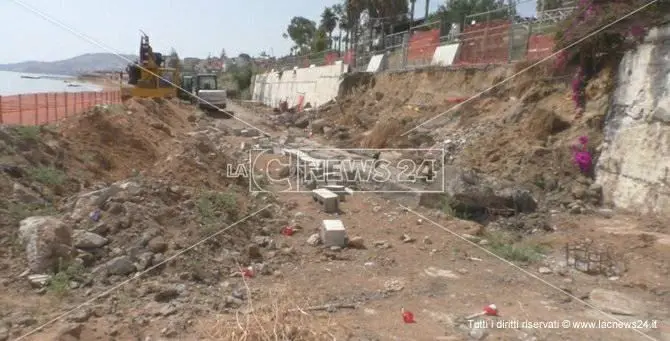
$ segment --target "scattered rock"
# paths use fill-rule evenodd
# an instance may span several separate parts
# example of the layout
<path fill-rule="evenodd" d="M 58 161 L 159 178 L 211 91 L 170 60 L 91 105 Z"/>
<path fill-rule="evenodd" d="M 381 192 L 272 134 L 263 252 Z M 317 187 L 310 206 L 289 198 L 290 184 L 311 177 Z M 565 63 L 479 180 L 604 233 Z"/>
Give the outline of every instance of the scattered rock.
<path fill-rule="evenodd" d="M 391 247 L 391 245 L 386 241 L 380 240 L 378 241 L 374 241 L 373 244 L 375 247 L 383 249 L 387 249 Z"/>
<path fill-rule="evenodd" d="M 247 246 L 247 253 L 250 258 L 255 259 L 262 259 L 262 254 L 260 250 L 260 247 L 256 244 L 251 244 Z"/>
<path fill-rule="evenodd" d="M 348 241 L 348 247 L 355 249 L 364 249 L 365 247 L 364 239 L 363 238 L 359 236 L 357 236 L 350 238 Z"/>
<path fill-rule="evenodd" d="M 542 274 L 551 274 L 553 272 L 550 268 L 546 267 L 540 267 L 538 270 L 539 273 Z"/>
<path fill-rule="evenodd" d="M 85 307 L 84 307 L 77 309 L 71 313 L 68 317 L 68 320 L 72 322 L 81 323 L 88 321 L 88 320 L 93 314 L 91 310 Z"/>
<path fill-rule="evenodd" d="M 128 256 L 120 256 L 113 259 L 106 263 L 105 267 L 109 274 L 114 275 L 119 275 L 123 276 L 131 274 L 137 270 L 135 265 Z"/>
<path fill-rule="evenodd" d="M 469 333 L 469 337 L 474 340 L 484 340 L 488 335 L 488 331 L 484 328 L 478 328 L 476 327 L 471 329 Z"/>
<path fill-rule="evenodd" d="M 160 290 L 154 295 L 154 300 L 158 302 L 166 303 L 176 298 L 180 295 L 179 290 L 175 288 L 164 288 Z"/>
<path fill-rule="evenodd" d="M 402 238 L 401 236 L 401 241 L 404 243 L 411 243 L 415 241 L 415 239 L 406 234 L 403 234 Z"/>
<path fill-rule="evenodd" d="M 320 244 L 321 243 L 321 239 L 319 235 L 319 234 L 314 233 L 316 234 L 312 234 L 307 240 L 307 244 L 311 246 L 316 246 Z"/>
<path fill-rule="evenodd" d="M 28 280 L 33 288 L 42 288 L 46 286 L 51 278 L 51 276 L 50 275 L 42 274 L 33 274 L 35 275 L 30 275 L 28 276 Z"/>
<path fill-rule="evenodd" d="M 95 233 L 81 230 L 79 230 L 74 232 L 74 247 L 81 249 L 93 249 L 102 247 L 108 244 L 108 239 L 99 235 Z"/>
<path fill-rule="evenodd" d="M 162 236 L 156 236 L 149 241 L 147 245 L 149 250 L 154 253 L 162 253 L 166 251 L 168 246 L 167 242 L 165 240 Z"/>

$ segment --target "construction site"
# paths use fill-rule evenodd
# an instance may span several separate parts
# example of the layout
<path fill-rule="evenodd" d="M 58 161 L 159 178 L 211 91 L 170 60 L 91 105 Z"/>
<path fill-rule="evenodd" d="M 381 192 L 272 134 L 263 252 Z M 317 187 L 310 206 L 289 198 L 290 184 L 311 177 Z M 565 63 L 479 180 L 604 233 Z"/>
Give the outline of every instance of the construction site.
<path fill-rule="evenodd" d="M 670 26 L 651 27 L 635 48 L 594 68 L 576 106 L 571 70 L 555 71 L 555 47 L 527 31 L 523 61 L 511 61 L 514 29 L 507 24 L 500 44 L 487 43 L 491 30 L 477 46 L 463 42 L 439 44 L 414 56 L 409 43 L 399 57 L 391 53 L 372 55 L 353 69 L 345 57 L 319 65 L 278 68 L 254 76 L 251 102 L 231 99 L 209 75 L 180 75 L 177 70 L 162 68 L 146 37 L 142 37 L 140 60 L 117 97 L 72 115 L 66 112 L 55 123 L 0 125 L 0 228 L 0 341 L 21 340 L 236 340 L 372 340 L 670 341 L 670 192 L 667 187 L 670 162 L 670 121 L 668 44 Z M 343 160 L 384 162 L 389 178 L 369 180 L 376 169 L 360 169 L 354 178 L 328 180 L 324 176 L 341 170 Z M 159 78 L 169 72 L 180 88 Z M 402 168 L 405 161 L 425 165 L 429 167 Z M 433 33 L 422 33 L 405 39 L 424 40 Z"/>

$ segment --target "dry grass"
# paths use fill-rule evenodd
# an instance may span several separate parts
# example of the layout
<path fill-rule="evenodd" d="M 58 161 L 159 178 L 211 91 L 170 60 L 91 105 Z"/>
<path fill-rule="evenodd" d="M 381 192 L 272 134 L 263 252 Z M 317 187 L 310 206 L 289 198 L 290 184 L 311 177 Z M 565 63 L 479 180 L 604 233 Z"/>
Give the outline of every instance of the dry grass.
<path fill-rule="evenodd" d="M 211 319 L 197 321 L 198 340 L 235 341 L 308 341 L 335 340 L 340 338 L 334 334 L 335 330 L 342 330 L 326 317 L 315 315 L 315 311 L 323 310 L 321 306 L 309 307 L 299 305 L 296 301 L 292 299 L 295 295 L 290 293 L 290 288 L 272 289 L 253 295 L 248 282 L 243 280 L 248 294 L 246 304 L 233 314 L 219 315 Z"/>

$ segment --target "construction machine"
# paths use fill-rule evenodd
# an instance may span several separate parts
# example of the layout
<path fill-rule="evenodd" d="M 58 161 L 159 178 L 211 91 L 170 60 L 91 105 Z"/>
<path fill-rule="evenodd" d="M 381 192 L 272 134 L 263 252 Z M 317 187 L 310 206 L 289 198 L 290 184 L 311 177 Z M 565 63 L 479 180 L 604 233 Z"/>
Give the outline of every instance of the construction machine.
<path fill-rule="evenodd" d="M 180 91 L 179 96 L 181 99 L 188 100 L 204 112 L 209 115 L 221 114 L 215 116 L 221 116 L 225 118 L 230 118 L 233 113 L 224 110 L 227 106 L 227 93 L 225 89 L 219 88 L 218 76 L 213 73 L 201 73 L 193 75 L 183 75 L 181 79 L 182 88 L 190 92 Z"/>
<path fill-rule="evenodd" d="M 161 53 L 154 52 L 150 45 L 148 35 L 142 32 L 139 55 L 139 59 L 136 63 L 132 63 L 127 66 L 126 70 L 129 76 L 128 85 L 121 85 L 122 98 L 138 97 L 147 98 L 169 98 L 176 97 L 177 93 L 177 87 L 180 87 L 180 77 L 179 70 L 175 68 L 169 68 L 165 66 L 166 60 Z"/>

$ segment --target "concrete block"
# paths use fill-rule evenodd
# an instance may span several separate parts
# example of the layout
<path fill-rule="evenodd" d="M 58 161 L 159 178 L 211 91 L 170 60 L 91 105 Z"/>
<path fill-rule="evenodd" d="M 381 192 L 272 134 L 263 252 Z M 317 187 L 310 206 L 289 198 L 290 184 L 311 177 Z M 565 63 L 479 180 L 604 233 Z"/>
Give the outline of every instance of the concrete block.
<path fill-rule="evenodd" d="M 325 246 L 333 246 L 346 247 L 346 231 L 344 226 L 341 220 L 323 220 L 321 228 L 320 235 L 322 242 Z"/>
<path fill-rule="evenodd" d="M 324 188 L 319 188 L 312 191 L 313 199 L 315 202 L 319 202 L 323 206 L 323 210 L 327 213 L 337 213 L 339 210 L 339 196 L 336 194 Z"/>
<path fill-rule="evenodd" d="M 339 196 L 339 200 L 343 202 L 346 201 L 346 196 L 349 195 L 353 195 L 353 190 L 341 185 L 326 185 L 322 187 L 338 195 Z"/>

